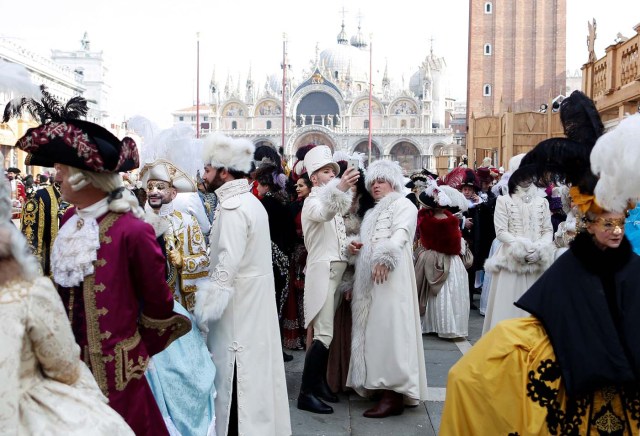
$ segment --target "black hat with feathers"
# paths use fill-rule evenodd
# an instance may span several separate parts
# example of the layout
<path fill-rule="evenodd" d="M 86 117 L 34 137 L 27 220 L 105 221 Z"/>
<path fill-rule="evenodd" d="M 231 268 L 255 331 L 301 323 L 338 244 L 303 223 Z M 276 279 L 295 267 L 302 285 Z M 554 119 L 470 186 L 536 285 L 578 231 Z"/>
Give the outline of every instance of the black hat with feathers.
<path fill-rule="evenodd" d="M 74 97 L 65 104 L 58 102 L 42 84 L 40 88 L 42 93 L 41 99 L 25 98 L 16 99 L 8 103 L 4 110 L 3 123 L 14 117 L 22 117 L 26 112 L 40 122 L 39 126 L 30 129 L 17 141 L 16 146 L 28 153 L 25 164 L 50 167 L 58 163 L 93 172 L 107 173 L 128 171 L 139 167 L 138 151 L 134 140 L 128 137 L 121 141 L 106 129 L 96 124 L 78 119 L 88 113 L 87 101 L 81 97 Z"/>

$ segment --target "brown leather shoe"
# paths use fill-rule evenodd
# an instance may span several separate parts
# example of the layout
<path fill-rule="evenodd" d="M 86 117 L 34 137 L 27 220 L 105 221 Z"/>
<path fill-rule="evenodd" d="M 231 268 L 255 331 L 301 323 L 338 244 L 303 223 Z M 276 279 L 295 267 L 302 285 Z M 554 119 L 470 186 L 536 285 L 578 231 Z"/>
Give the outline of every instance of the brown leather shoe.
<path fill-rule="evenodd" d="M 370 409 L 366 410 L 363 414 L 364 417 L 373 418 L 384 418 L 390 416 L 401 415 L 404 410 L 404 400 L 403 395 L 389 390 L 385 390 L 380 400 L 376 406 Z"/>

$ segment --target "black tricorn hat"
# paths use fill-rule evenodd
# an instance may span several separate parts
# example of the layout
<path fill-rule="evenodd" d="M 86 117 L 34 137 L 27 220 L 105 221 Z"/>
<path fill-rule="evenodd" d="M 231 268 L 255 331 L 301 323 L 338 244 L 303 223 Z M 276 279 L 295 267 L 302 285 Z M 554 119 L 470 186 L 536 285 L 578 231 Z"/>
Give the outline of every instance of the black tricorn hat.
<path fill-rule="evenodd" d="M 106 129 L 96 124 L 81 120 L 68 120 L 60 122 L 50 122 L 28 130 L 24 136 L 17 141 L 16 146 L 28 153 L 24 164 L 51 167 L 56 163 L 68 165 L 76 168 L 93 172 L 105 173 L 124 172 L 137 168 L 139 164 L 139 158 L 137 148 L 134 140 L 128 137 L 121 141 Z"/>

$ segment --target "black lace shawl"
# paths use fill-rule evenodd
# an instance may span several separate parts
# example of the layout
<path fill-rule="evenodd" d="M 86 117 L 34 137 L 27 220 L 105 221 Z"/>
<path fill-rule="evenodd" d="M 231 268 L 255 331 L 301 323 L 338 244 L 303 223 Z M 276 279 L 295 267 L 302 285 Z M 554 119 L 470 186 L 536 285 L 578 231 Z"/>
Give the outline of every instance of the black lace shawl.
<path fill-rule="evenodd" d="M 640 373 L 640 257 L 633 253 L 626 237 L 619 248 L 602 250 L 596 247 L 589 234 L 578 234 L 569 251 L 561 256 L 514 305 L 532 314 L 541 321 L 549 337 L 562 372 L 564 385 L 570 395 L 584 394 L 607 385 L 619 385 L 638 382 Z"/>

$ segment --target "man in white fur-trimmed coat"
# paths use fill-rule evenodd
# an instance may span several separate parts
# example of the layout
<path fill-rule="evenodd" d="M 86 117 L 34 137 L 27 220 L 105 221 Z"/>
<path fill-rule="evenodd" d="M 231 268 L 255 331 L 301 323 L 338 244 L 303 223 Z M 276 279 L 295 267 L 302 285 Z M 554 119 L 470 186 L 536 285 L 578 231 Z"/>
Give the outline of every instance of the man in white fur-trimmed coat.
<path fill-rule="evenodd" d="M 345 226 L 342 216 L 351 206 L 353 194 L 351 190 L 359 178 L 359 172 L 353 168 L 347 169 L 340 180 L 336 178 L 340 168 L 333 160 L 330 148 L 321 144 L 310 150 L 304 157 L 304 163 L 313 185 L 312 191 L 304 203 L 301 217 L 305 246 L 308 252 L 306 267 L 304 303 L 305 326 L 313 328 L 313 342 L 308 346 L 297 405 L 299 409 L 321 414 L 332 414 L 334 409 L 323 401 L 338 403 L 338 397 L 331 392 L 326 380 L 326 376 L 329 348 L 333 335 L 333 321 L 336 310 L 340 302 L 341 294 L 337 289 L 347 265 L 347 242 Z"/>
<path fill-rule="evenodd" d="M 427 383 L 412 248 L 417 222 L 417 210 L 413 203 L 402 195 L 404 183 L 400 166 L 395 162 L 380 160 L 371 164 L 366 174 L 365 185 L 376 202 L 376 206 L 367 212 L 361 225 L 360 241 L 352 241 L 349 245 L 350 254 L 356 255 L 355 279 L 352 300 L 352 334 L 351 357 L 347 384 L 362 396 L 368 397 L 376 390 L 382 390 L 383 394 L 377 405 L 363 413 L 365 417 L 380 418 L 403 413 L 405 404 L 414 405 L 426 400 Z"/>
<path fill-rule="evenodd" d="M 251 187 L 246 178 L 253 160 L 254 145 L 247 139 L 234 139 L 215 133 L 204 140 L 205 182 L 208 191 L 215 191 L 219 200 L 210 241 L 212 267 L 208 278 L 201 281 L 196 296 L 195 315 L 202 331 L 208 332 L 207 343 L 217 369 L 215 379 L 217 394 L 215 402 L 217 436 L 238 434 L 268 436 L 287 436 L 291 434 L 291 428 L 284 367 L 275 299 L 275 289 L 271 257 L 271 244 L 267 214 L 261 203 L 251 192 Z"/>

